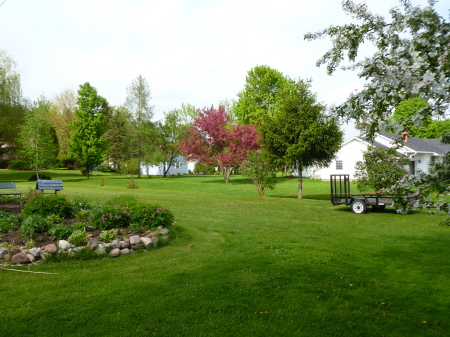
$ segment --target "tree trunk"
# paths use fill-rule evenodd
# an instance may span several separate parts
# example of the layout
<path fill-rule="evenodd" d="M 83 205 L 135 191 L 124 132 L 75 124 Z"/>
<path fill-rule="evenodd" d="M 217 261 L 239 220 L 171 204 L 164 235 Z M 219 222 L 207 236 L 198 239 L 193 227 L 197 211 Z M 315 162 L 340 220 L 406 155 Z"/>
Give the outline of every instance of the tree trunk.
<path fill-rule="evenodd" d="M 298 162 L 298 195 L 298 199 L 302 199 L 302 174 L 303 166 L 301 162 L 299 160 Z"/>
<path fill-rule="evenodd" d="M 86 164 L 86 174 L 88 180 L 90 177 L 90 165 L 88 164 Z"/>
<path fill-rule="evenodd" d="M 224 182 L 227 183 L 229 182 L 229 178 L 231 173 L 232 168 L 230 167 L 222 167 L 222 171 L 224 179 Z"/>

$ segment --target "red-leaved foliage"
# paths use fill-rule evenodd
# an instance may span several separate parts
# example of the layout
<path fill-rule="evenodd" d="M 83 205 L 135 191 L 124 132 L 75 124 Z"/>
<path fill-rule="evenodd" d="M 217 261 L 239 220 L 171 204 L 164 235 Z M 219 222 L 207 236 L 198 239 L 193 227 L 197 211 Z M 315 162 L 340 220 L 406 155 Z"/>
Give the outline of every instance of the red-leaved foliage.
<path fill-rule="evenodd" d="M 198 111 L 199 117 L 195 119 L 192 127 L 187 130 L 187 138 L 183 140 L 179 149 L 185 154 L 186 159 L 192 160 L 193 159 L 203 162 L 218 165 L 224 173 L 225 180 L 227 183 L 228 179 L 225 175 L 232 167 L 239 166 L 247 157 L 247 153 L 256 150 L 260 147 L 258 143 L 259 137 L 256 127 L 252 125 L 245 125 L 231 124 L 229 115 L 222 105 L 217 110 L 213 106 L 210 108 L 204 108 Z"/>

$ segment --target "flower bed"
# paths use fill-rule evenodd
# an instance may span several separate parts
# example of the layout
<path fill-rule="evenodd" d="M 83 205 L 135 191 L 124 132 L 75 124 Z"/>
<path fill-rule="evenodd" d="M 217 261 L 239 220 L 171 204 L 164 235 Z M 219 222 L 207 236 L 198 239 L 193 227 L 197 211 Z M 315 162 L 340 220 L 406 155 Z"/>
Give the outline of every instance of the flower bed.
<path fill-rule="evenodd" d="M 39 197 L 30 199 L 25 207 L 21 212 L 8 206 L 8 211 L 0 211 L 0 259 L 17 263 L 35 263 L 42 260 L 61 260 L 69 258 L 79 259 L 96 258 L 107 255 L 114 257 L 131 253 L 135 251 L 145 251 L 166 244 L 176 235 L 173 226 L 173 216 L 168 209 L 158 205 L 150 205 L 139 202 L 127 196 L 127 198 L 119 197 L 109 201 L 103 205 L 93 205 L 78 199 L 69 201 L 65 198 L 60 196 Z"/>

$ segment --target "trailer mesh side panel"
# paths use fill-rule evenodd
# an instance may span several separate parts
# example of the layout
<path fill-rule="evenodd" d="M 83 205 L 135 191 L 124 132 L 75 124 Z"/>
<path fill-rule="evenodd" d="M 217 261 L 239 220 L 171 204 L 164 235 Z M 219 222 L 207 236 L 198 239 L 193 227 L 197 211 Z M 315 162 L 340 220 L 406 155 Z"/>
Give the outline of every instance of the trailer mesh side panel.
<path fill-rule="evenodd" d="M 332 205 L 347 204 L 347 199 L 350 198 L 350 180 L 348 174 L 343 174 L 341 175 L 330 175 L 330 182 L 331 198 Z"/>

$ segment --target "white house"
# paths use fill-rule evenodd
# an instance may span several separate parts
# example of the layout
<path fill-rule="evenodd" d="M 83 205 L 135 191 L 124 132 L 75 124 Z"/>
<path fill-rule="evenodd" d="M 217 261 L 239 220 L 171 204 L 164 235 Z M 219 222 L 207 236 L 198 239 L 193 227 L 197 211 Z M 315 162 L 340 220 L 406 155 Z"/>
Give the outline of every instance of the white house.
<path fill-rule="evenodd" d="M 331 174 L 350 174 L 350 180 L 354 178 L 356 162 L 363 160 L 363 154 L 371 145 L 392 147 L 395 141 L 402 137 L 401 136 L 387 133 L 381 133 L 375 135 L 373 143 L 362 136 L 355 137 L 343 144 L 336 157 L 328 167 L 320 169 L 316 169 L 312 166 L 302 173 L 307 176 L 313 175 L 321 179 L 328 180 Z M 403 146 L 396 151 L 407 156 L 410 160 L 409 170 L 411 174 L 415 174 L 418 170 L 428 173 L 432 163 L 439 162 L 444 154 L 450 151 L 450 145 L 441 143 L 440 139 L 423 139 L 407 136 L 403 142 Z"/>
<path fill-rule="evenodd" d="M 186 174 L 193 172 L 195 166 L 195 162 L 190 162 L 185 160 L 183 156 L 177 156 L 168 171 L 167 175 Z M 146 175 L 163 175 L 164 169 L 163 164 L 155 165 L 144 165 L 144 163 L 141 167 L 141 174 Z"/>

